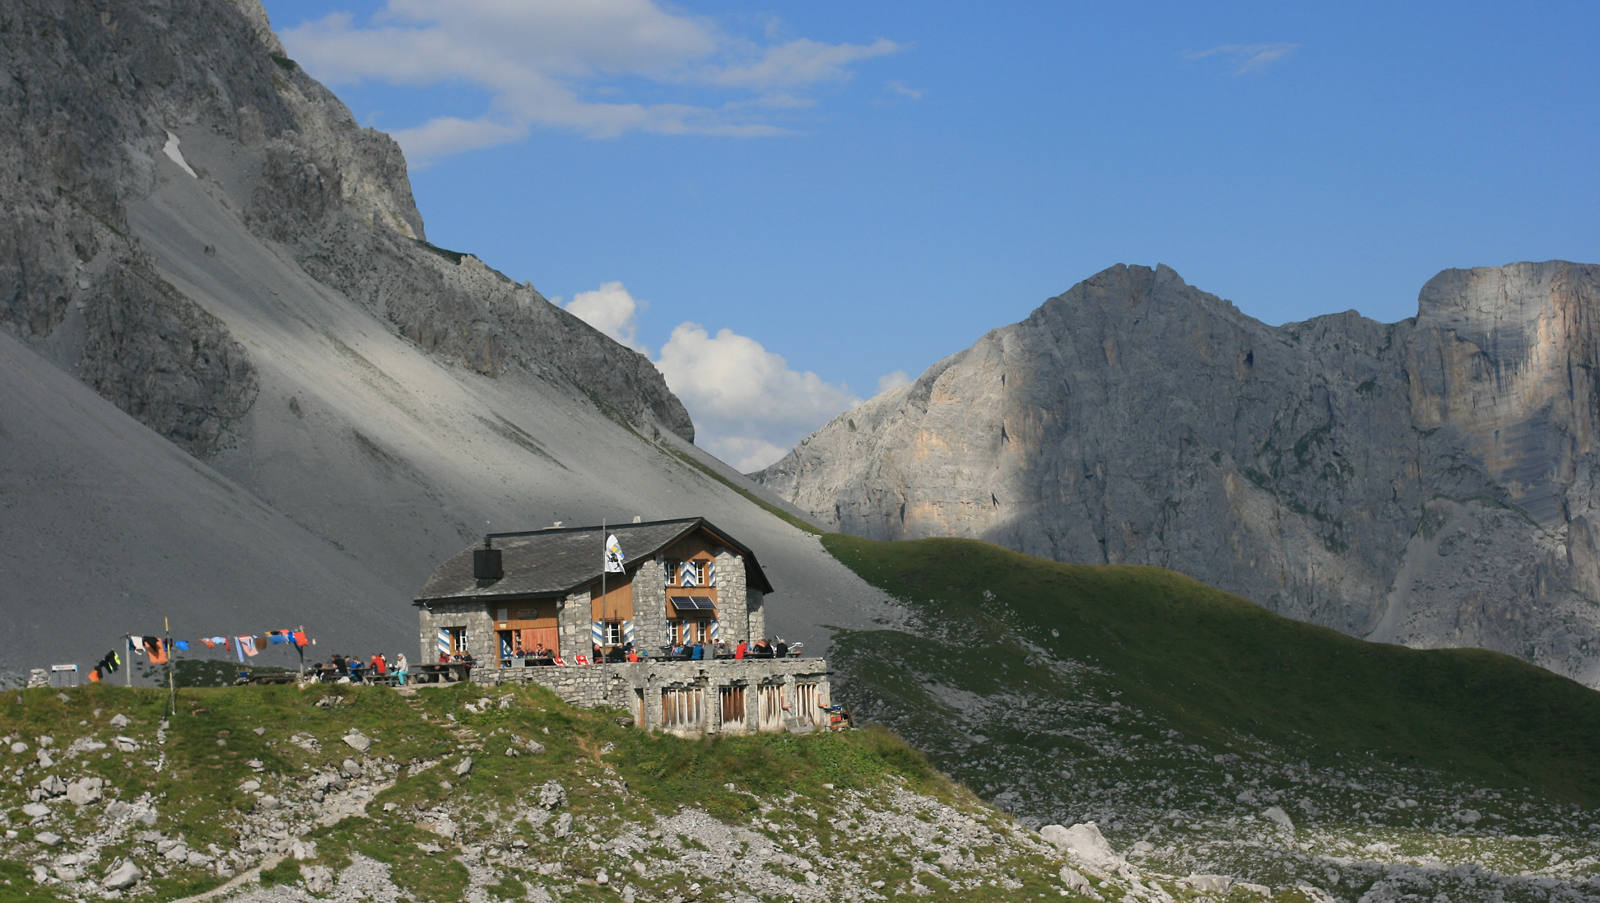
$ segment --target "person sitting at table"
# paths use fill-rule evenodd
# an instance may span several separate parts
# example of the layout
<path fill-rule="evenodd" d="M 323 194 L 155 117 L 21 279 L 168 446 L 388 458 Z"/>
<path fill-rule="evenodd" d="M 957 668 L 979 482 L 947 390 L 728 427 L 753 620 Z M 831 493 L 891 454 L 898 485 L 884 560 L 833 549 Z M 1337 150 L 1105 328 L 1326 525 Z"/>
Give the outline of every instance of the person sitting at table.
<path fill-rule="evenodd" d="M 398 652 L 395 657 L 394 661 L 393 668 L 398 686 L 405 686 L 407 681 L 409 671 L 407 660 L 403 652 Z"/>
<path fill-rule="evenodd" d="M 731 653 L 729 646 L 725 641 L 720 639 L 713 645 L 713 657 L 717 659 L 724 659 L 730 657 Z"/>
<path fill-rule="evenodd" d="M 638 662 L 639 656 L 632 642 L 628 642 L 623 646 L 625 660 L 629 662 Z"/>
<path fill-rule="evenodd" d="M 370 661 L 371 669 L 371 673 L 376 680 L 384 680 L 387 676 L 387 663 L 382 654 L 375 652 Z"/>
<path fill-rule="evenodd" d="M 769 640 L 764 637 L 756 644 L 753 654 L 757 658 L 771 658 L 773 650 Z"/>
<path fill-rule="evenodd" d="M 453 660 L 449 652 L 441 651 L 438 657 L 438 664 L 448 664 Z"/>
<path fill-rule="evenodd" d="M 788 645 L 780 636 L 774 650 L 775 657 L 781 659 L 786 658 L 788 654 Z"/>
<path fill-rule="evenodd" d="M 748 651 L 748 647 L 745 640 L 741 639 L 736 646 L 734 650 L 734 659 L 739 660 L 746 658 Z"/>
<path fill-rule="evenodd" d="M 704 647 L 702 643 L 696 641 L 691 648 L 690 655 L 691 660 L 699 661 L 704 659 Z"/>
<path fill-rule="evenodd" d="M 361 680 L 363 665 L 361 661 L 351 656 L 347 656 L 346 659 L 349 671 L 349 678 L 351 683 L 359 683 Z"/>

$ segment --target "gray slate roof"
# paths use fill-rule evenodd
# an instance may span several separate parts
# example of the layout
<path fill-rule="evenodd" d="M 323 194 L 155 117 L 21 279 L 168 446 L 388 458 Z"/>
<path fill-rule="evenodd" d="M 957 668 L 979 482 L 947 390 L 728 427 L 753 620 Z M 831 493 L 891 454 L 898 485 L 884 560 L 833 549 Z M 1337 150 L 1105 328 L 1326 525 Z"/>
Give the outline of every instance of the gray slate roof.
<path fill-rule="evenodd" d="M 517 533 L 489 534 L 493 547 L 502 550 L 503 578 L 493 581 L 480 581 L 473 576 L 473 553 L 482 543 L 467 547 L 440 566 L 427 581 L 413 604 L 433 601 L 538 597 L 560 597 L 599 578 L 602 572 L 604 533 L 614 533 L 626 558 L 625 569 L 631 576 L 664 548 L 698 529 L 705 529 L 744 558 L 748 585 L 767 594 L 774 591 L 751 550 L 704 519 L 692 518 L 611 525 L 548 529 Z"/>

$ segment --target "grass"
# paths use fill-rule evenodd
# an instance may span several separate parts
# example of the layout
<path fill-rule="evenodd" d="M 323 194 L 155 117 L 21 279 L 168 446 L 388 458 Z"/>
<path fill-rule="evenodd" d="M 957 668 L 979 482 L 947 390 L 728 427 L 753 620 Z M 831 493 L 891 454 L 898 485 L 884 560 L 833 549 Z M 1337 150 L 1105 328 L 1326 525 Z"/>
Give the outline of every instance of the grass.
<path fill-rule="evenodd" d="M 1110 690 L 1159 721 L 1221 750 L 1244 750 L 1248 737 L 1282 745 L 1314 761 L 1371 756 L 1402 766 L 1431 769 L 1494 786 L 1533 788 L 1550 798 L 1590 806 L 1600 805 L 1600 761 L 1590 754 L 1600 743 L 1600 693 L 1507 656 L 1479 650 L 1418 650 L 1365 642 L 1319 627 L 1289 620 L 1165 569 L 1129 566 L 1079 566 L 1048 562 L 975 541 L 951 540 L 888 544 L 831 534 L 823 540 L 832 553 L 870 582 L 914 602 L 924 621 L 958 626 L 964 641 L 953 662 L 932 638 L 878 638 L 889 642 L 918 644 L 927 661 L 942 661 L 941 674 L 981 693 L 998 693 L 1015 680 L 1048 680 L 1006 647 L 1021 638 L 1056 658 L 1085 662 L 1100 670 Z M 912 666 L 870 677 L 904 693 L 922 677 Z"/>

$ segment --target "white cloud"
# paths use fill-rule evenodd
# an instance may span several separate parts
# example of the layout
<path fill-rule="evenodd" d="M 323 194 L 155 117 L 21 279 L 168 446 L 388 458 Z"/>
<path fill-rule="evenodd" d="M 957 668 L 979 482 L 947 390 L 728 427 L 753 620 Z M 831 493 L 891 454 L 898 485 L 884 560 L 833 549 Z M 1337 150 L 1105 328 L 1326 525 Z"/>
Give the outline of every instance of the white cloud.
<path fill-rule="evenodd" d="M 852 74 L 849 64 L 898 52 L 902 47 L 892 41 L 880 38 L 869 45 L 826 44 L 806 39 L 798 39 L 764 50 L 759 58 L 746 62 L 729 65 L 710 75 L 712 81 L 725 85 L 754 86 L 763 88 L 789 87 L 826 82 L 848 81 Z"/>
<path fill-rule="evenodd" d="M 782 356 L 767 350 L 759 341 L 723 328 L 713 336 L 699 323 L 683 322 L 674 329 L 655 362 L 673 393 L 683 402 L 696 426 L 697 444 L 745 473 L 775 462 L 805 436 L 859 401 L 846 386 L 828 383 L 814 372 L 792 370 Z M 650 356 L 650 351 L 637 340 L 638 317 L 650 304 L 635 298 L 620 281 L 610 281 L 593 290 L 576 293 L 569 303 L 557 297 L 552 301 L 619 343 Z M 904 372 L 897 371 L 880 379 L 879 386 L 910 381 Z"/>
<path fill-rule="evenodd" d="M 695 422 L 699 444 L 743 471 L 754 470 L 773 462 L 803 437 L 844 410 L 860 402 L 846 386 L 828 383 L 814 372 L 792 370 L 782 356 L 769 351 L 755 340 L 723 328 L 714 336 L 698 323 L 686 322 L 675 328 L 656 362 L 671 390 L 682 400 Z"/>
<path fill-rule="evenodd" d="M 597 290 L 578 292 L 564 308 L 591 326 L 627 347 L 648 355 L 648 350 L 637 341 L 637 318 L 639 313 L 648 307 L 648 303 L 636 300 L 619 280 L 603 283 Z"/>
<path fill-rule="evenodd" d="M 918 101 L 922 99 L 925 93 L 924 90 L 913 88 L 898 80 L 893 80 L 886 83 L 886 89 L 892 93 L 909 99 L 914 101 Z"/>
<path fill-rule="evenodd" d="M 708 19 L 658 7 L 653 0 L 462 0 L 444 6 L 430 0 L 389 0 L 383 9 L 364 23 L 342 12 L 284 30 L 279 34 L 291 54 L 314 76 L 333 84 L 373 81 L 412 86 L 469 87 L 485 94 L 484 110 L 450 110 L 426 123 L 404 127 L 395 134 L 410 158 L 419 163 L 462 151 L 522 140 L 532 126 L 562 129 L 596 137 L 610 137 L 632 131 L 753 137 L 781 134 L 790 129 L 768 117 L 812 105 L 802 89 L 849 81 L 857 64 L 904 49 L 886 38 L 867 44 L 829 44 L 802 38 L 777 43 L 770 35 L 751 40 L 726 33 Z"/>
<path fill-rule="evenodd" d="M 878 394 L 910 383 L 913 379 L 903 370 L 895 370 L 880 377 L 877 386 Z"/>
<path fill-rule="evenodd" d="M 1236 63 L 1235 75 L 1243 75 L 1261 70 L 1284 59 L 1301 45 L 1297 43 L 1234 44 L 1222 45 L 1201 51 L 1189 51 L 1184 54 L 1185 59 L 1196 60 L 1218 55 L 1233 59 Z"/>

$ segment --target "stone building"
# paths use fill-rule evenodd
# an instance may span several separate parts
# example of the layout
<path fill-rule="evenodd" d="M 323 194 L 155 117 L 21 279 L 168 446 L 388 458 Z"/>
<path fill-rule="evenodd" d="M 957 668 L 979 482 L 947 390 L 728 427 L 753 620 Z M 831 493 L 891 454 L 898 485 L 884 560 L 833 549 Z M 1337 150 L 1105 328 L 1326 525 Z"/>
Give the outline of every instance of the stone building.
<path fill-rule="evenodd" d="M 438 567 L 414 602 L 419 614 L 421 661 L 469 653 L 475 663 L 471 678 L 480 683 L 531 682 L 548 686 L 569 702 L 588 706 L 611 705 L 629 710 L 638 726 L 688 734 L 812 728 L 826 723 L 830 694 L 825 660 L 817 659 L 714 659 L 712 650 L 719 641 L 731 648 L 765 638 L 765 599 L 773 590 L 752 551 L 704 519 L 696 518 L 489 534 L 482 545 L 465 549 Z M 669 661 L 662 653 L 673 642 L 699 642 L 707 649 L 703 661 Z M 620 571 L 606 569 L 605 540 L 614 535 L 622 555 Z M 632 647 L 641 660 L 596 662 Z M 534 656 L 542 647 L 550 657 Z"/>

